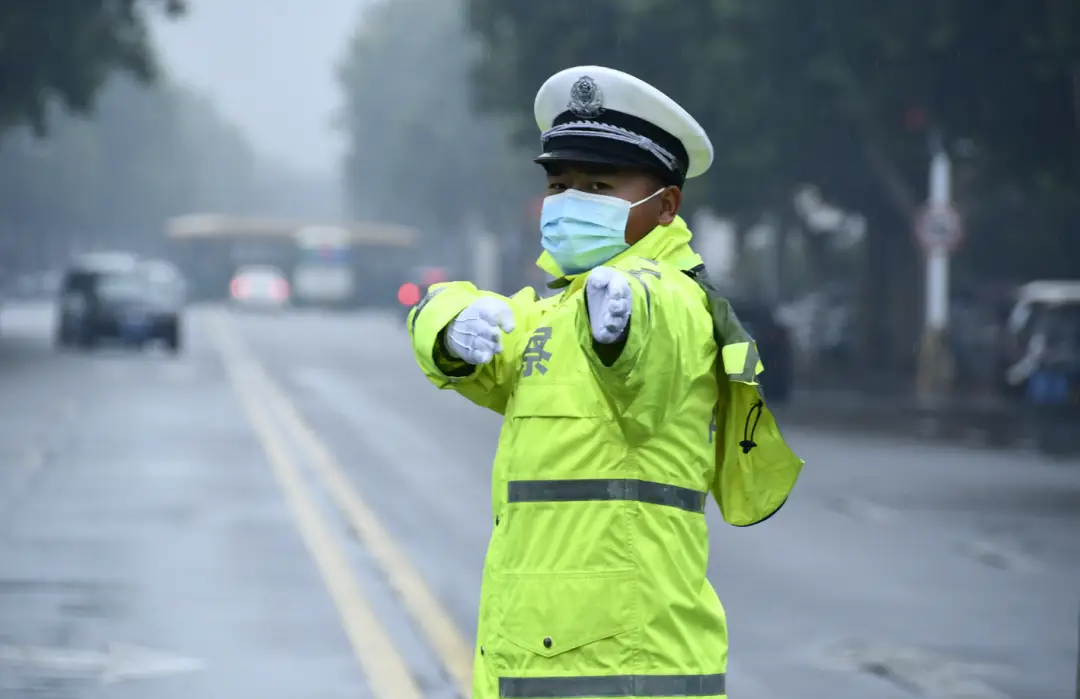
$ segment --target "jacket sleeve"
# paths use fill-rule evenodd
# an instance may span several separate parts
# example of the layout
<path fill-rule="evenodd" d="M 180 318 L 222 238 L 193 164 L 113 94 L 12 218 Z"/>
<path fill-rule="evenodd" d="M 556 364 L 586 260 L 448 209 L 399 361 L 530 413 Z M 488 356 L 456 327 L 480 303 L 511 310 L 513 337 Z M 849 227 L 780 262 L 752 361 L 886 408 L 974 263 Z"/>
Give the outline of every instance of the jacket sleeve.
<path fill-rule="evenodd" d="M 720 347 L 717 378 L 718 398 L 714 414 L 716 461 L 716 469 L 711 489 L 726 522 L 739 527 L 751 526 L 769 519 L 783 506 L 799 478 L 804 462 L 787 444 L 760 391 L 759 376 L 765 370 L 752 337 L 746 332 L 728 301 L 710 283 L 704 286 Z"/>
<path fill-rule="evenodd" d="M 799 477 L 804 463 L 786 442 L 780 431 L 776 420 L 759 393 L 757 385 L 721 376 L 716 418 L 719 438 L 716 442 L 716 469 L 711 490 L 726 522 L 737 527 L 751 526 L 769 519 L 785 504 Z"/>
<path fill-rule="evenodd" d="M 454 390 L 477 405 L 503 414 L 515 381 L 523 347 L 523 338 L 527 337 L 529 324 L 537 313 L 536 292 L 528 286 L 510 298 L 480 290 L 469 282 L 451 282 L 432 286 L 427 296 L 409 313 L 407 324 L 416 361 L 427 378 L 440 389 Z M 445 330 L 458 314 L 474 301 L 484 296 L 502 299 L 510 306 L 514 314 L 515 330 L 503 336 L 503 351 L 486 365 L 473 366 L 450 356 L 444 345 Z"/>
<path fill-rule="evenodd" d="M 679 272 L 642 259 L 639 264 L 627 269 L 617 269 L 629 282 L 632 295 L 632 311 L 626 340 L 618 356 L 610 363 L 598 352 L 593 340 L 589 323 L 585 293 L 581 294 L 581 309 L 579 315 L 579 337 L 593 373 L 623 423 L 627 437 L 633 441 L 643 441 L 654 433 L 670 407 L 679 405 L 688 387 L 683 368 L 686 363 L 683 352 L 692 350 L 701 331 L 712 334 L 705 314 L 693 319 L 695 303 L 705 309 L 703 300 L 678 279 L 668 277 Z"/>

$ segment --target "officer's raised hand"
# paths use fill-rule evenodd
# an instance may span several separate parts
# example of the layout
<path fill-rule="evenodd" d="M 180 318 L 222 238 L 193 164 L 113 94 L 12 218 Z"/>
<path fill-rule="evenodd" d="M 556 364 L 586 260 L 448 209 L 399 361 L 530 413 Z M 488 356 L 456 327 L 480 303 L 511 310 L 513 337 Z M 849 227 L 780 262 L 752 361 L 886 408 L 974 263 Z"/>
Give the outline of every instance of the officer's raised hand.
<path fill-rule="evenodd" d="M 503 300 L 489 297 L 485 297 L 477 300 L 460 312 L 447 328 L 445 343 L 447 349 L 453 357 L 460 359 L 471 365 L 482 365 L 491 362 L 495 355 L 502 351 L 502 332 L 512 332 L 515 326 L 512 310 Z"/>
<path fill-rule="evenodd" d="M 590 272 L 586 281 L 586 295 L 591 329 L 594 340 L 601 344 L 612 344 L 623 339 L 630 319 L 632 304 L 631 288 L 625 277 L 610 267 L 597 267 Z"/>

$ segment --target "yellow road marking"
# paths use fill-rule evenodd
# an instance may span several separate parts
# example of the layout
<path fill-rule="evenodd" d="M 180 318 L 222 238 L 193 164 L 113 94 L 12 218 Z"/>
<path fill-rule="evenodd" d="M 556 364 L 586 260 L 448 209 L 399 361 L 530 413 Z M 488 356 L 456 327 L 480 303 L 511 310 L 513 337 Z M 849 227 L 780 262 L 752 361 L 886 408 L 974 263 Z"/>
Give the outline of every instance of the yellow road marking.
<path fill-rule="evenodd" d="M 313 558 L 336 607 L 357 659 L 370 684 L 373 694 L 380 699 L 422 699 L 422 694 L 405 662 L 367 601 L 351 569 L 346 553 L 319 511 L 299 468 L 277 433 L 268 413 L 261 405 L 263 398 L 255 385 L 260 380 L 237 343 L 230 338 L 220 317 L 215 317 L 215 339 L 230 381 L 255 432 L 261 442 L 276 477 L 285 495 L 305 544 Z"/>
<path fill-rule="evenodd" d="M 404 553 L 394 542 L 371 508 L 366 504 L 332 452 L 304 419 L 288 397 L 265 371 L 252 351 L 245 347 L 235 331 L 230 328 L 229 332 L 252 372 L 257 375 L 267 395 L 267 401 L 296 439 L 337 505 L 369 553 L 384 573 L 406 609 L 453 680 L 461 697 L 472 697 L 474 648 Z"/>

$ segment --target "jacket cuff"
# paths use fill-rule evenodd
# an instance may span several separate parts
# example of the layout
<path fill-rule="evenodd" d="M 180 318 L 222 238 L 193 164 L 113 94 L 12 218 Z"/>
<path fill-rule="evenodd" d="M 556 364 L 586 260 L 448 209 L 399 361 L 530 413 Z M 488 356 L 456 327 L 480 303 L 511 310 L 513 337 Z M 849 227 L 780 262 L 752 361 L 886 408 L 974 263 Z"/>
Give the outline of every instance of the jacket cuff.
<path fill-rule="evenodd" d="M 446 286 L 433 288 L 426 299 L 419 304 L 411 312 L 408 320 L 415 358 L 423 371 L 430 376 L 449 380 L 454 377 L 444 372 L 443 367 L 451 371 L 458 369 L 457 364 L 441 344 L 444 340 L 444 331 L 460 312 L 478 298 L 477 294 L 471 290 Z"/>

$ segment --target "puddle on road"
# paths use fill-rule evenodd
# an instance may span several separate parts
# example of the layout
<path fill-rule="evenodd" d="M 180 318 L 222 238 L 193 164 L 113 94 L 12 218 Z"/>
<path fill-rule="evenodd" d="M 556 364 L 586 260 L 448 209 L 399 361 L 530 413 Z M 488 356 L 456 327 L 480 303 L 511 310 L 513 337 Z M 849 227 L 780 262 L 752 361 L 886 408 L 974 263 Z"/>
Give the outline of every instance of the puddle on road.
<path fill-rule="evenodd" d="M 88 581 L 73 581 L 5 578 L 0 580 L 0 637 L 9 642 L 14 641 L 24 621 L 49 620 L 40 628 L 57 627 L 72 617 L 84 619 L 89 618 L 108 619 L 120 614 L 125 596 L 128 592 L 123 584 Z"/>
<path fill-rule="evenodd" d="M 867 499 L 846 497 L 836 497 L 828 501 L 826 505 L 829 510 L 849 517 L 856 520 L 884 524 L 891 522 L 896 519 L 897 513 L 893 510 Z"/>
<path fill-rule="evenodd" d="M 1030 574 L 1040 571 L 1041 567 L 1036 559 L 1024 551 L 1024 547 L 1016 543 L 1000 539 L 988 538 L 979 538 L 956 543 L 955 550 L 959 553 L 989 567 L 1001 570 L 1006 570 Z"/>
<path fill-rule="evenodd" d="M 85 624 L 117 619 L 123 612 L 123 601 L 131 591 L 123 584 L 94 581 L 0 578 L 0 647 L 17 648 L 32 646 L 66 648 L 72 638 L 83 632 Z M 86 696 L 88 687 L 98 680 L 60 675 L 46 668 L 25 667 L 5 662 L 0 669 L 0 696 L 68 699 L 78 696 Z"/>
<path fill-rule="evenodd" d="M 919 649 L 863 640 L 849 640 L 828 648 L 820 661 L 824 668 L 836 671 L 859 672 L 875 676 L 916 695 L 933 699 L 1014 699 L 984 683 L 980 676 L 1009 672 L 1010 668 L 994 665 L 982 665 L 960 662 L 941 655 L 923 651 Z"/>

